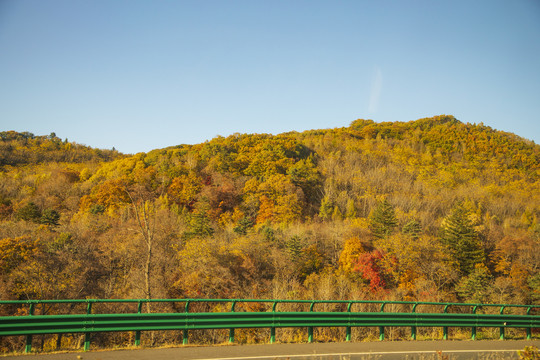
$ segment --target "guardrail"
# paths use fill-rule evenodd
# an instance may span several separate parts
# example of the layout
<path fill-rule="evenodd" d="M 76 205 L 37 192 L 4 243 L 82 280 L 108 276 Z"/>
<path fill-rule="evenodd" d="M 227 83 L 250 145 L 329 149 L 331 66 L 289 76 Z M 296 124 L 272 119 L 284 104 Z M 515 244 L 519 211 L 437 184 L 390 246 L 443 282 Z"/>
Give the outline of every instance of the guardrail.
<path fill-rule="evenodd" d="M 26 336 L 25 352 L 31 352 L 32 335 L 44 334 L 85 333 L 84 351 L 90 349 L 90 334 L 100 332 L 123 331 L 135 331 L 135 345 L 140 345 L 141 331 L 172 330 L 183 330 L 183 344 L 188 344 L 189 330 L 214 329 L 229 329 L 229 342 L 234 342 L 234 330 L 241 328 L 270 328 L 270 343 L 275 342 L 275 328 L 307 327 L 309 343 L 313 341 L 313 328 L 318 327 L 346 327 L 346 341 L 350 341 L 352 327 L 379 327 L 379 340 L 384 340 L 384 327 L 411 327 L 411 339 L 416 339 L 417 327 L 443 327 L 443 339 L 448 339 L 448 327 L 471 327 L 471 339 L 476 339 L 476 331 L 478 327 L 500 328 L 500 339 L 505 339 L 505 328 L 522 328 L 526 330 L 527 340 L 531 338 L 532 328 L 540 328 L 540 316 L 531 313 L 532 309 L 540 308 L 540 305 L 443 303 L 429 302 L 383 301 L 280 300 L 234 299 L 139 299 L 119 300 L 88 299 L 86 300 L 48 300 L 0 301 L 0 306 L 12 306 L 20 310 L 21 305 L 27 306 L 27 315 L 17 316 L 0 316 L 0 336 Z M 93 305 L 102 303 L 137 303 L 137 313 L 92 313 Z M 183 312 L 142 313 L 143 304 L 162 303 L 184 304 Z M 71 308 L 82 305 L 86 305 L 86 312 L 77 314 L 47 314 L 43 307 L 55 304 L 70 304 Z M 196 303 L 230 303 L 229 312 L 190 312 L 190 305 Z M 272 304 L 264 311 L 235 311 L 238 303 L 247 304 L 251 303 Z M 310 305 L 308 311 L 280 311 L 276 308 L 282 304 Z M 389 312 L 384 310 L 390 305 L 409 306 L 410 312 Z M 316 311 L 315 305 L 329 304 L 342 308 L 337 311 Z M 353 308 L 363 305 L 378 306 L 378 311 L 355 312 Z M 421 306 L 440 307 L 442 312 L 417 312 Z M 495 308 L 499 312 L 494 314 L 480 314 L 477 309 Z M 524 314 L 504 314 L 505 309 L 519 310 Z M 35 316 L 35 308 L 41 304 L 43 314 Z M 459 308 L 462 312 L 450 313 L 449 308 Z M 469 308 L 468 312 L 463 312 L 462 307 Z"/>

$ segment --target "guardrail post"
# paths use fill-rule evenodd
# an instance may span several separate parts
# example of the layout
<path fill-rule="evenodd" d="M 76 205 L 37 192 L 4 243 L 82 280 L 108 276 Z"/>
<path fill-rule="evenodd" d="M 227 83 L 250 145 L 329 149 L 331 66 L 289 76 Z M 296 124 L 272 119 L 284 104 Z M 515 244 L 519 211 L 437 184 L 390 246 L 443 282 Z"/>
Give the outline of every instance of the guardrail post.
<path fill-rule="evenodd" d="M 92 335 L 88 332 L 85 332 L 84 347 L 84 351 L 88 351 L 90 348 L 90 340 L 91 342 L 90 335 Z M 87 305 L 87 309 L 86 313 L 89 314 L 91 314 L 92 310 L 92 302 L 88 301 Z"/>
<path fill-rule="evenodd" d="M 233 343 L 234 341 L 235 330 L 234 328 L 230 328 L 229 337 L 229 343 Z M 232 301 L 231 310 L 229 311 L 234 312 L 235 312 L 236 299 Z"/>
<path fill-rule="evenodd" d="M 187 327 L 183 331 L 183 340 L 182 338 L 183 345 L 187 345 L 189 340 L 188 336 L 189 336 Z M 189 313 L 189 304 L 190 304 L 189 300 L 187 300 L 185 306 L 185 313 Z M 186 324 L 187 322 L 187 317 L 186 319 Z"/>
<path fill-rule="evenodd" d="M 476 330 L 477 330 L 476 326 L 475 326 L 471 328 L 471 340 L 476 340 Z M 472 314 L 476 314 L 476 312 L 478 305 L 476 305 L 473 307 Z"/>
<path fill-rule="evenodd" d="M 504 340 L 505 338 L 505 327 L 500 327 L 500 340 Z M 503 313 L 505 306 L 502 306 L 500 310 L 500 315 L 503 315 Z M 506 323 L 503 324 L 506 325 Z"/>
<path fill-rule="evenodd" d="M 412 340 L 416 340 L 416 330 L 417 330 L 416 326 L 412 326 L 411 329 L 411 338 Z M 419 303 L 415 303 L 413 307 L 411 312 L 414 313 L 416 312 L 416 308 L 418 304 Z"/>
<path fill-rule="evenodd" d="M 30 334 L 28 335 L 26 335 L 25 344 L 25 353 L 29 353 L 31 352 L 32 344 L 32 335 Z M 34 303 L 30 303 L 29 308 L 29 316 L 33 316 L 34 314 L 35 309 L 35 305 Z"/>
<path fill-rule="evenodd" d="M 135 333 L 135 346 L 140 346 L 141 332 L 142 331 L 138 330 Z M 142 310 L 142 301 L 139 301 L 138 304 L 137 313 L 140 314 L 141 314 Z"/>
<path fill-rule="evenodd" d="M 346 328 L 346 340 L 347 342 L 351 341 L 351 328 L 352 327 L 348 326 Z M 347 312 L 349 313 L 351 312 L 352 302 L 348 304 L 347 308 Z M 349 317 L 349 324 L 350 322 L 350 315 Z"/>
<path fill-rule="evenodd" d="M 530 340 L 531 338 L 531 327 L 529 327 L 526 329 L 527 335 L 527 340 Z M 528 315 L 530 315 L 530 310 L 531 312 L 532 307 L 528 307 L 527 314 Z"/>
<path fill-rule="evenodd" d="M 313 341 L 313 328 L 314 327 L 310 326 L 308 328 L 308 343 L 312 343 Z M 310 310 L 308 311 L 312 312 L 315 304 L 315 302 L 312 302 L 310 306 Z"/>
<path fill-rule="evenodd" d="M 272 326 L 270 329 L 270 342 L 272 345 L 275 341 L 275 338 L 276 330 L 275 326 Z M 275 321 L 275 313 L 277 305 L 277 302 L 274 302 L 272 307 L 273 319 L 273 325 Z"/>
<path fill-rule="evenodd" d="M 384 328 L 385 327 L 381 326 L 379 328 L 379 340 L 382 341 L 384 340 Z M 384 308 L 386 304 L 387 303 L 383 302 L 380 309 L 380 312 L 384 312 Z"/>
<path fill-rule="evenodd" d="M 32 344 L 32 335 L 26 335 L 25 348 L 25 353 L 29 353 L 31 352 Z"/>
<path fill-rule="evenodd" d="M 443 340 L 448 340 L 448 328 L 449 327 L 445 326 L 443 328 Z M 450 305 L 451 304 L 447 304 L 444 309 L 443 313 L 447 313 L 448 309 L 448 308 Z"/>

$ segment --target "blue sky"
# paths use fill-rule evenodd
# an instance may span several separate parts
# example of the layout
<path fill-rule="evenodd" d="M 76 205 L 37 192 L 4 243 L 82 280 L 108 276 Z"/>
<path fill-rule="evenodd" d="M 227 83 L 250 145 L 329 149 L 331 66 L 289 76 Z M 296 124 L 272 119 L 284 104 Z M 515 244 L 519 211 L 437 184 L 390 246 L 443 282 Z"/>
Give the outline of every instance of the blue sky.
<path fill-rule="evenodd" d="M 463 122 L 480 123 L 530 139 L 540 144 L 540 0 L 427 0 L 423 1 L 407 0 L 335 0 L 165 0 L 157 1 L 125 0 L 0 0 L 0 130 L 28 131 L 40 136 L 54 132 L 61 138 L 100 148 L 115 148 L 128 154 L 181 144 L 192 144 L 235 133 L 276 133 L 348 126 L 351 121 L 360 118 L 382 121 L 406 121 L 442 114 L 451 114 Z"/>

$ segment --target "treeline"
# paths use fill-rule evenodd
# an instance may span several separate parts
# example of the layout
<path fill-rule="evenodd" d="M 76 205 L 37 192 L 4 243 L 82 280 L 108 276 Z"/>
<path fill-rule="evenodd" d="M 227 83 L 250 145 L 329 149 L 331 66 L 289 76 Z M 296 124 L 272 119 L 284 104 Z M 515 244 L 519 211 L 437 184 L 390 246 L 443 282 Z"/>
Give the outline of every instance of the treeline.
<path fill-rule="evenodd" d="M 242 134 L 216 138 L 203 144 L 179 146 L 128 156 L 112 151 L 99 151 L 48 136 L 42 137 L 11 132 L 0 133 L 0 298 L 7 299 L 112 298 L 185 298 L 189 297 L 234 298 L 383 299 L 512 303 L 538 303 L 540 299 L 540 224 L 540 146 L 511 134 L 497 131 L 483 125 L 465 124 L 448 115 L 407 122 L 378 123 L 368 120 L 355 120 L 349 127 L 278 135 Z"/>

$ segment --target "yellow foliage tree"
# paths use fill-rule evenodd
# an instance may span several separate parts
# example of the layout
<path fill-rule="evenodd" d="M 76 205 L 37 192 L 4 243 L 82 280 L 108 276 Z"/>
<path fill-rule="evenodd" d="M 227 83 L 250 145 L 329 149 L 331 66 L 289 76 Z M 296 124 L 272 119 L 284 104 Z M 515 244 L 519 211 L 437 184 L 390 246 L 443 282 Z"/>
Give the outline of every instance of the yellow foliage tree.
<path fill-rule="evenodd" d="M 169 186 L 167 190 L 168 195 L 171 200 L 182 206 L 188 207 L 192 206 L 198 193 L 202 190 L 202 181 L 195 174 L 191 173 L 188 175 L 184 175 L 174 178 Z"/>
<path fill-rule="evenodd" d="M 359 255 L 365 252 L 364 246 L 362 242 L 359 238 L 355 237 L 351 237 L 345 241 L 342 251 L 339 258 L 339 269 L 347 273 L 352 273 Z"/>

